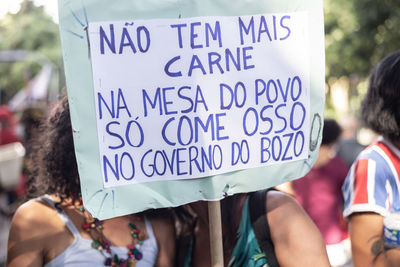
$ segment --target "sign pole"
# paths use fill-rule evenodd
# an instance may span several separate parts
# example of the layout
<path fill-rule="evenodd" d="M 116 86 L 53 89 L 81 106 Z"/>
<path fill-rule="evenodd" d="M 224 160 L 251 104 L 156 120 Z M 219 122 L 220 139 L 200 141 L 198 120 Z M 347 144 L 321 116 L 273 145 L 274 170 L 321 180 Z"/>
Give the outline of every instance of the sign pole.
<path fill-rule="evenodd" d="M 222 233 L 221 218 L 221 214 L 220 201 L 209 201 L 208 204 L 209 226 L 210 241 L 211 259 L 211 267 L 223 267 L 224 265 L 223 250 Z"/>

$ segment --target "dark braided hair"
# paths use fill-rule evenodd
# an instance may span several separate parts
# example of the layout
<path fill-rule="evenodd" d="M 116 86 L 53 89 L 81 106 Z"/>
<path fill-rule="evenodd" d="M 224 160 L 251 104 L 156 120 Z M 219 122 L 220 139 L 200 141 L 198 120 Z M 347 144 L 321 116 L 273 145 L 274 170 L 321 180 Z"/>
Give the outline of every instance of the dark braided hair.
<path fill-rule="evenodd" d="M 30 159 L 29 169 L 28 192 L 28 197 L 36 197 L 45 194 L 58 194 L 61 198 L 66 198 L 70 197 L 74 199 L 78 199 L 80 192 L 80 186 L 77 166 L 74 149 L 72 130 L 67 96 L 63 96 L 61 100 L 58 102 L 49 116 L 41 125 L 36 140 L 34 140 L 32 155 Z"/>

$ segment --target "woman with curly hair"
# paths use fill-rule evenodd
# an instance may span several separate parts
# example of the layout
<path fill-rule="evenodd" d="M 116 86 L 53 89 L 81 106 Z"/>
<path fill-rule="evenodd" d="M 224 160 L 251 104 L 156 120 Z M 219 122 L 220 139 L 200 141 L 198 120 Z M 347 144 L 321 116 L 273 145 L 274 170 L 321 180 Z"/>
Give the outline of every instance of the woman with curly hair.
<path fill-rule="evenodd" d="M 345 200 L 344 215 L 348 220 L 350 237 L 352 245 L 352 254 L 355 267 L 374 266 L 400 266 L 400 248 L 394 249 L 388 249 L 384 247 L 383 236 L 383 220 L 393 206 L 400 205 L 400 79 L 400 50 L 387 55 L 374 69 L 370 77 L 368 91 L 362 103 L 361 111 L 363 120 L 367 127 L 381 135 L 375 143 L 368 147 L 361 153 L 349 172 L 343 187 L 343 191 Z"/>
<path fill-rule="evenodd" d="M 32 155 L 31 178 L 29 185 L 29 192 L 34 198 L 19 207 L 13 219 L 9 236 L 7 266 L 11 267 L 18 266 L 91 266 L 135 266 L 139 267 L 156 266 L 173 266 L 174 256 L 174 230 L 170 217 L 147 213 L 128 215 L 100 221 L 92 217 L 83 207 L 80 196 L 80 186 L 73 141 L 68 102 L 65 96 L 59 103 L 43 126 Z"/>

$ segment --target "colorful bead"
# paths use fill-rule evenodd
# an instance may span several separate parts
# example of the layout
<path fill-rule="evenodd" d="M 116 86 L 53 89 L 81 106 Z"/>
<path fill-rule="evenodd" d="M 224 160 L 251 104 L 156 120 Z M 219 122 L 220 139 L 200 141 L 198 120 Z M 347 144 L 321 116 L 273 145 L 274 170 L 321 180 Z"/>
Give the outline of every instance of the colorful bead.
<path fill-rule="evenodd" d="M 138 239 L 141 241 L 145 240 L 146 236 L 143 232 L 140 232 L 138 236 Z"/>
<path fill-rule="evenodd" d="M 110 257 L 106 259 L 104 264 L 106 265 L 104 266 L 111 266 L 112 260 Z"/>
<path fill-rule="evenodd" d="M 103 243 L 103 247 L 106 249 L 110 248 L 110 244 L 111 245 L 109 241 L 105 240 Z"/>
<path fill-rule="evenodd" d="M 115 254 L 114 253 L 113 262 L 118 263 L 119 262 L 119 258 L 117 254 Z"/>
<path fill-rule="evenodd" d="M 82 224 L 82 229 L 90 233 L 92 230 L 97 230 L 100 235 L 100 238 L 92 241 L 91 246 L 95 249 L 99 250 L 105 249 L 110 256 L 106 258 L 104 264 L 105 266 L 128 267 L 135 267 L 138 260 L 140 260 L 143 258 L 143 254 L 139 250 L 145 239 L 147 238 L 145 233 L 140 231 L 134 223 L 128 223 L 131 230 L 130 233 L 134 240 L 133 240 L 132 244 L 127 246 L 128 250 L 126 259 L 119 259 L 117 254 L 112 253 L 111 249 L 111 245 L 110 241 L 106 240 L 102 232 L 104 228 L 103 221 L 97 219 L 90 216 L 91 217 L 85 218 L 85 223 Z M 80 205 L 76 205 L 75 208 L 81 212 L 85 212 L 84 206 Z M 137 216 L 133 218 L 138 221 L 142 221 L 142 218 Z"/>
<path fill-rule="evenodd" d="M 128 267 L 135 267 L 136 266 L 136 262 L 138 261 L 135 260 L 128 260 Z"/>
<path fill-rule="evenodd" d="M 122 259 L 119 263 L 119 267 L 127 267 L 128 265 L 127 261 L 123 260 Z"/>
<path fill-rule="evenodd" d="M 97 226 L 104 224 L 102 223 L 104 222 L 97 219 L 95 219 L 94 224 Z"/>
<path fill-rule="evenodd" d="M 140 251 L 136 254 L 135 255 L 135 259 L 140 260 L 144 257 L 143 256 L 141 252 Z"/>
<path fill-rule="evenodd" d="M 99 246 L 101 246 L 100 242 L 97 240 L 93 240 L 92 245 L 91 243 L 92 248 L 98 249 Z"/>
<path fill-rule="evenodd" d="M 90 224 L 94 222 L 96 220 L 92 217 L 90 217 L 86 219 L 86 222 Z"/>

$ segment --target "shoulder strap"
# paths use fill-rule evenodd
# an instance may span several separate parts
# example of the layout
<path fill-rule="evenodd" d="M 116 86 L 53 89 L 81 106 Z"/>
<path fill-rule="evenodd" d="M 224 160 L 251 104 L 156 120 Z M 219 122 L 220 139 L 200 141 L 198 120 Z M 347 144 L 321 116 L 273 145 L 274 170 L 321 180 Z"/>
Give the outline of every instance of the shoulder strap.
<path fill-rule="evenodd" d="M 56 203 L 53 198 L 49 195 L 46 194 L 35 199 L 34 200 L 44 203 L 45 203 L 57 211 L 57 213 L 60 218 L 66 225 L 69 230 L 75 238 L 76 241 L 76 239 L 81 237 L 79 230 L 76 227 L 72 221 L 65 212 L 61 208 L 57 208 Z"/>
<path fill-rule="evenodd" d="M 275 253 L 274 247 L 273 243 L 271 239 L 269 226 L 266 214 L 266 196 L 268 192 L 273 189 L 267 189 L 265 190 L 257 191 L 250 194 L 249 201 L 249 205 L 250 215 L 251 221 L 256 238 L 262 250 L 266 255 L 267 261 L 269 267 L 275 267 L 279 266 Z"/>

